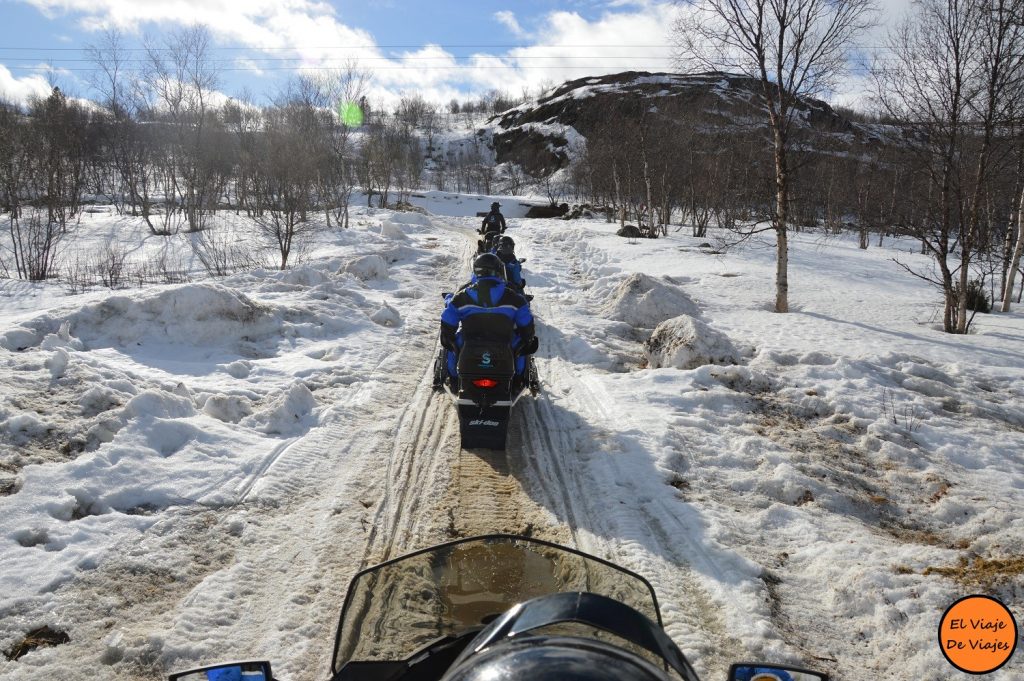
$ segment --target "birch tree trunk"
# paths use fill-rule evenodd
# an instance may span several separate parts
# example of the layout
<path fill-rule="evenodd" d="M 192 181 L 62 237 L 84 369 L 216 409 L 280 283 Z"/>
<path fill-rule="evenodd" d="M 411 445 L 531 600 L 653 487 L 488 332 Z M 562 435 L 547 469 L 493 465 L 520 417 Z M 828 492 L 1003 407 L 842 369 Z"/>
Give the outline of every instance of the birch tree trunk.
<path fill-rule="evenodd" d="M 1015 276 L 1019 267 L 1022 254 L 1024 250 L 1024 189 L 1022 189 L 1017 212 L 1017 236 L 1016 243 L 1007 273 L 1001 312 L 1010 312 Z"/>

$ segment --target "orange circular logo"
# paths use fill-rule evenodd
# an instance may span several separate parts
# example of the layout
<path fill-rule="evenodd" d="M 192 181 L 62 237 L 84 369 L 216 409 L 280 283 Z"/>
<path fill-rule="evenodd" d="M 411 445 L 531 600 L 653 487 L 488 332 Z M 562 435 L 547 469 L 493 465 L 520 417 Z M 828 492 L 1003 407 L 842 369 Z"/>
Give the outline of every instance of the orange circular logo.
<path fill-rule="evenodd" d="M 940 622 L 938 636 L 941 650 L 948 662 L 961 671 L 973 674 L 983 674 L 992 672 L 1003 666 L 1011 657 L 1016 647 L 1018 635 L 1017 624 L 1011 612 L 997 599 L 982 595 L 973 595 L 959 599 L 946 610 Z"/>

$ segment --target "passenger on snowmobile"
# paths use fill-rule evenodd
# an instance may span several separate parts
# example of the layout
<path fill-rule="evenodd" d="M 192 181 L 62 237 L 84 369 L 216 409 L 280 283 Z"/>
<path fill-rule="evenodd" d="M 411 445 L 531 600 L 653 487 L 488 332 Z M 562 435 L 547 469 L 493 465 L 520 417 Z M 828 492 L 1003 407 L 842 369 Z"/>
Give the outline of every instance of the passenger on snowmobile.
<path fill-rule="evenodd" d="M 521 273 L 522 267 L 520 262 L 514 251 L 515 243 L 511 237 L 507 236 L 501 236 L 498 241 L 497 245 L 494 252 L 505 264 L 507 275 L 507 280 L 521 292 L 526 285 Z"/>
<path fill-rule="evenodd" d="M 500 232 L 495 231 L 484 234 L 483 239 L 478 240 L 478 249 L 477 254 L 491 253 L 495 252 L 498 240 L 500 237 Z"/>
<path fill-rule="evenodd" d="M 738 665 L 734 671 L 734 676 L 737 681 L 793 681 L 793 676 L 786 671 L 776 668 L 761 667 L 750 665 Z"/>
<path fill-rule="evenodd" d="M 494 337 L 501 336 L 501 341 L 510 343 L 513 350 L 528 345 L 535 335 L 534 321 L 527 300 L 506 283 L 506 272 L 504 263 L 493 253 L 485 253 L 474 260 L 472 281 L 449 298 L 441 317 L 440 343 L 447 351 L 446 361 L 449 378 L 454 381 L 457 377 L 457 354 L 463 343 L 463 337 L 467 332 L 474 336 Z M 516 377 L 523 378 L 527 360 L 526 356 L 520 354 L 516 359 Z"/>
<path fill-rule="evenodd" d="M 493 202 L 489 213 L 483 218 L 482 225 L 479 231 L 480 234 L 486 234 L 492 232 L 504 233 L 506 229 L 506 221 L 499 209 L 501 205 L 497 202 Z"/>

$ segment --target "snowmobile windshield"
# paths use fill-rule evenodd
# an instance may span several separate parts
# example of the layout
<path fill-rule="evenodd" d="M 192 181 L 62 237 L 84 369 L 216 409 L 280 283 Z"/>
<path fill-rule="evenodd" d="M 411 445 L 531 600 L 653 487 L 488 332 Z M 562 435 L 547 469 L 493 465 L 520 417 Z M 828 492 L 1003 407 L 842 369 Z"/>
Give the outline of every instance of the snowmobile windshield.
<path fill-rule="evenodd" d="M 640 576 L 601 559 L 550 543 L 503 534 L 456 541 L 424 550 L 379 565 L 357 574 L 351 583 L 340 620 L 333 661 L 334 674 L 349 662 L 381 663 L 408 660 L 439 642 L 475 633 L 516 604 L 545 595 L 566 592 L 589 592 L 607 596 L 635 609 L 662 626 L 654 589 Z"/>

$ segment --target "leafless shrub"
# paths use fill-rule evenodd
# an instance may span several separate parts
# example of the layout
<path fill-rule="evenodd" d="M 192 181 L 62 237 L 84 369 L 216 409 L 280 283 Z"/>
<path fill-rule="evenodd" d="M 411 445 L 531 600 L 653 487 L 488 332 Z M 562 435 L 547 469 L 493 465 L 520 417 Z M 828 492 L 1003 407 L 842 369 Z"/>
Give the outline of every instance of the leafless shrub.
<path fill-rule="evenodd" d="M 908 434 L 913 433 L 921 428 L 921 417 L 915 404 L 905 404 L 897 406 L 893 391 L 883 387 L 880 401 L 885 418 L 895 426 L 901 428 Z"/>
<path fill-rule="evenodd" d="M 119 245 L 109 241 L 98 254 L 96 261 L 96 265 L 100 279 L 104 286 L 111 289 L 119 288 L 125 283 L 127 250 L 123 245 Z"/>
<path fill-rule="evenodd" d="M 202 231 L 191 235 L 190 245 L 193 253 L 211 276 L 225 276 L 231 273 L 232 253 L 234 246 L 233 242 L 223 232 L 215 231 Z"/>
<path fill-rule="evenodd" d="M 170 284 L 185 283 L 192 281 L 183 259 L 180 255 L 171 255 L 168 249 L 164 249 L 156 256 L 142 262 L 130 272 L 130 277 L 140 287 L 152 284 Z"/>
<path fill-rule="evenodd" d="M 17 273 L 20 278 L 32 281 L 41 281 L 50 276 L 54 267 L 59 245 L 66 233 L 60 223 L 47 219 L 44 211 L 36 209 L 23 209 L 9 214 L 8 224 L 11 243 Z"/>
<path fill-rule="evenodd" d="M 95 270 L 87 257 L 80 254 L 66 264 L 61 271 L 61 279 L 67 288 L 68 292 L 73 295 L 84 292 L 98 284 Z"/>
<path fill-rule="evenodd" d="M 4 249 L 0 249 L 0 279 L 5 279 L 10 278 L 10 272 L 8 262 L 8 255 Z"/>
<path fill-rule="evenodd" d="M 191 235 L 191 250 L 210 276 L 226 276 L 234 272 L 269 267 L 270 263 L 262 249 L 247 242 L 237 240 L 220 230 L 208 230 Z"/>

